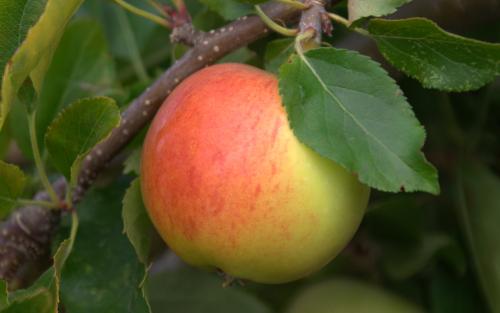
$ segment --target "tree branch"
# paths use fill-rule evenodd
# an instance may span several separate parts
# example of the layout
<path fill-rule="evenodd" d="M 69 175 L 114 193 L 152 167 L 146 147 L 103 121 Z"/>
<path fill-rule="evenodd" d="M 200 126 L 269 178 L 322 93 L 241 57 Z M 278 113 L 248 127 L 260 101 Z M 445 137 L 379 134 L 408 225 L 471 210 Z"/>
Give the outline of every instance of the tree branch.
<path fill-rule="evenodd" d="M 5 221 L 0 224 L 0 278 L 7 280 L 11 289 L 25 285 L 24 279 L 18 275 L 24 263 L 38 259 L 47 255 L 53 235 L 60 221 L 60 210 L 50 210 L 37 206 L 25 206 L 15 212 Z M 65 179 L 61 179 L 53 184 L 54 189 L 59 197 L 63 198 L 66 188 L 66 184 Z M 49 196 L 45 190 L 36 194 L 34 200 L 50 200 Z"/>
<path fill-rule="evenodd" d="M 327 4 L 327 0 L 306 0 L 304 3 L 310 7 L 302 12 L 300 21 L 299 26 L 300 33 L 304 34 L 308 32 L 312 32 L 313 36 L 302 42 L 303 49 L 308 50 L 312 48 L 316 48 L 321 46 L 322 42 L 322 34 L 324 33 L 330 35 L 332 31 L 332 25 L 330 20 L 325 9 L 325 5 Z"/>
<path fill-rule="evenodd" d="M 238 48 L 243 47 L 266 35 L 270 31 L 258 16 L 245 16 L 221 28 L 205 33 L 195 31 L 191 25 L 182 25 L 172 32 L 173 41 L 189 43 L 193 47 L 180 59 L 175 63 L 150 87 L 130 104 L 123 114 L 121 123 L 111 134 L 107 139 L 95 147 L 86 157 L 83 163 L 73 198 L 75 202 L 80 201 L 98 174 L 106 165 L 153 117 L 165 99 L 180 82 L 193 73 L 213 63 Z M 7 280 L 11 289 L 21 266 L 45 255 L 49 249 L 52 236 L 59 222 L 60 216 L 60 211 L 51 211 L 35 206 L 28 206 L 17 210 L 4 222 L 0 224 L 0 278 Z M 262 6 L 267 15 L 274 19 L 286 21 L 296 18 L 298 10 L 290 6 L 278 3 L 270 3 Z M 62 177 L 53 184 L 61 192 L 59 196 L 63 197 L 65 181 Z M 39 199 L 47 199 L 47 193 L 41 192 L 35 197 Z"/>

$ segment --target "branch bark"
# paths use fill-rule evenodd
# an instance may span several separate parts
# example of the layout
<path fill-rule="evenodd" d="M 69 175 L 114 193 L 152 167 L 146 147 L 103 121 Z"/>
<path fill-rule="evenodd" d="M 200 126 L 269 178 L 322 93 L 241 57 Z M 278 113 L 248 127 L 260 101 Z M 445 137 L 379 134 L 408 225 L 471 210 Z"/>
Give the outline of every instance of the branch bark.
<path fill-rule="evenodd" d="M 302 42 L 303 49 L 307 51 L 308 50 L 314 48 L 320 47 L 322 43 L 322 34 L 324 33 L 330 35 L 332 31 L 332 25 L 330 20 L 324 7 L 328 4 L 326 0 L 306 0 L 304 3 L 310 7 L 302 13 L 299 25 L 299 29 L 301 34 L 312 32 L 313 36 Z"/>
<path fill-rule="evenodd" d="M 191 74 L 213 63 L 234 50 L 245 46 L 266 35 L 270 31 L 258 16 L 245 16 L 225 26 L 207 33 L 196 32 L 190 25 L 184 25 L 173 31 L 173 41 L 189 43 L 193 47 L 180 59 L 174 64 L 150 87 L 130 104 L 123 114 L 121 123 L 111 134 L 107 139 L 95 147 L 86 157 L 83 163 L 73 198 L 75 203 L 80 201 L 99 173 L 107 164 L 153 117 L 165 99 L 180 82 Z M 49 211 L 40 207 L 30 206 L 18 209 L 5 221 L 0 224 L 0 278 L 8 281 L 10 289 L 14 287 L 13 282 L 18 279 L 19 270 L 25 264 L 47 255 L 53 234 L 60 220 L 60 211 Z M 277 20 L 288 21 L 298 16 L 298 11 L 290 6 L 278 3 L 269 3 L 262 6 L 266 14 L 270 17 Z M 66 185 L 64 178 L 60 178 L 54 184 L 62 198 Z M 43 199 L 47 198 L 46 192 L 39 192 L 35 198 Z"/>

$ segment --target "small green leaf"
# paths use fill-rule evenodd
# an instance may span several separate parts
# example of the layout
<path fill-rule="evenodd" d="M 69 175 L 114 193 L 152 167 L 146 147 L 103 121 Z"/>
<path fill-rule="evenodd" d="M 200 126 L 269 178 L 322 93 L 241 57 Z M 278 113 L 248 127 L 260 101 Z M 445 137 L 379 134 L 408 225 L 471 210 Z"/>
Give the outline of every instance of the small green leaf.
<path fill-rule="evenodd" d="M 228 20 L 233 20 L 239 17 L 250 14 L 254 12 L 253 5 L 241 3 L 235 0 L 201 0 L 199 1 L 208 6 L 211 10 L 217 13 L 225 19 Z"/>
<path fill-rule="evenodd" d="M 34 26 L 29 29 L 23 42 L 17 49 L 13 56 L 8 61 L 4 71 L 1 89 L 0 116 L 0 129 L 4 123 L 9 110 L 15 100 L 20 87 L 29 76 L 32 81 L 35 89 L 39 94 L 43 79 L 65 27 L 69 20 L 84 0 L 47 0 L 44 10 L 40 17 Z"/>
<path fill-rule="evenodd" d="M 143 203 L 142 198 L 139 177 L 132 182 L 123 199 L 123 208 L 122 217 L 124 224 L 124 231 L 127 236 L 134 247 L 139 259 L 143 264 L 148 265 L 152 241 L 154 233 L 154 228 L 147 213 L 146 209 Z"/>
<path fill-rule="evenodd" d="M 148 279 L 146 292 L 151 303 L 152 311 L 156 313 L 168 313 L 172 312 L 193 313 L 220 313 L 224 312 L 253 313 L 270 313 L 271 311 L 267 306 L 249 293 L 236 286 L 229 288 L 222 288 L 222 280 L 213 273 L 202 272 L 196 269 L 190 268 L 184 269 L 168 270 L 157 274 Z"/>
<path fill-rule="evenodd" d="M 143 297 L 140 286 L 145 274 L 144 265 L 139 262 L 132 246 L 123 233 L 123 225 L 121 219 L 122 205 L 121 203 L 127 184 L 122 181 L 100 190 L 91 190 L 77 207 L 80 223 L 73 251 L 66 262 L 62 272 L 61 289 L 61 301 L 64 305 L 67 312 L 78 313 L 100 312 L 143 313 L 149 312 L 148 304 Z"/>
<path fill-rule="evenodd" d="M 119 109 L 113 99 L 105 97 L 96 97 L 78 100 L 62 111 L 57 118 L 53 121 L 46 134 L 46 146 L 57 169 L 67 177 L 74 181 L 77 170 L 83 156 L 93 147 L 107 136 L 119 124 L 120 118 L 120 114 Z"/>
<path fill-rule="evenodd" d="M 349 20 L 352 22 L 364 17 L 375 16 L 377 17 L 387 15 L 395 12 L 397 8 L 403 5 L 412 1 L 413 0 L 348 0 L 348 6 Z"/>
<path fill-rule="evenodd" d="M 141 153 L 142 148 L 138 148 L 134 150 L 133 150 L 125 161 L 124 164 L 124 174 L 133 174 L 140 175 L 140 171 Z"/>
<path fill-rule="evenodd" d="M 24 174 L 20 168 L 14 165 L 5 162 L 0 159 L 0 220 L 9 214 L 11 209 L 15 206 L 16 202 L 15 202 L 18 197 L 21 196 L 26 184 L 26 178 Z"/>
<path fill-rule="evenodd" d="M 497 224 L 500 219 L 500 212 L 499 208 L 500 200 L 500 179 L 491 172 L 488 168 L 471 160 L 470 163 L 463 164 L 458 174 L 457 203 L 459 210 L 459 216 L 462 226 L 463 232 L 467 240 L 470 251 L 470 255 L 474 264 L 477 275 L 490 308 L 491 312 L 500 312 L 500 273 L 498 266 L 500 262 L 500 229 Z"/>
<path fill-rule="evenodd" d="M 427 88 L 434 88 L 447 91 L 467 91 L 477 89 L 492 81 L 500 72 L 500 44 L 488 43 L 455 35 L 444 31 L 433 22 L 423 18 L 412 18 L 403 20 L 392 20 L 376 19 L 371 21 L 368 29 L 371 35 L 375 40 L 384 57 L 396 67 L 408 75 L 417 79 Z"/>
<path fill-rule="evenodd" d="M 419 190 L 438 194 L 439 188 L 436 171 L 425 159 L 420 149 L 425 141 L 425 133 L 398 86 L 379 65 L 370 59 L 357 53 L 333 48 L 321 48 L 309 51 L 302 56 L 292 56 L 291 62 L 283 64 L 280 70 L 280 89 L 292 128 L 299 139 L 321 155 L 337 162 L 352 172 L 356 172 L 361 182 L 380 190 L 394 192 Z"/>
<path fill-rule="evenodd" d="M 270 42 L 267 45 L 264 58 L 266 70 L 273 73 L 278 73 L 279 68 L 290 56 L 294 51 L 294 40 L 289 38 L 285 38 L 283 39 L 278 39 Z"/>

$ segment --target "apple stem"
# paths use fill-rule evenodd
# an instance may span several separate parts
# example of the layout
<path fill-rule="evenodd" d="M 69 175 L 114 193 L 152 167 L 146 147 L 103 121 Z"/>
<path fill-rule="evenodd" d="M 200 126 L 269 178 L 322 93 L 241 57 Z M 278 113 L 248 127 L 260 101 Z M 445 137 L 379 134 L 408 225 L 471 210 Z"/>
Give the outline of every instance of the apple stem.
<path fill-rule="evenodd" d="M 218 268 L 216 269 L 218 275 L 223 278 L 223 280 L 222 287 L 225 288 L 232 286 L 235 281 L 239 281 L 240 280 L 226 273 L 222 270 Z"/>

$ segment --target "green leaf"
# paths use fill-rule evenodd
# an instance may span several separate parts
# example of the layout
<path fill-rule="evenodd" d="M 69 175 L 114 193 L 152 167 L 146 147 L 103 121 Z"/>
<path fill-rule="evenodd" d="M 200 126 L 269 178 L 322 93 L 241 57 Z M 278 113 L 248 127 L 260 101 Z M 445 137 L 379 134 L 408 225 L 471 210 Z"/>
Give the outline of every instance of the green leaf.
<path fill-rule="evenodd" d="M 65 27 L 71 17 L 79 7 L 83 0 L 47 0 L 44 10 L 37 22 L 27 33 L 25 39 L 7 63 L 3 76 L 1 91 L 0 114 L 0 128 L 2 127 L 10 107 L 14 102 L 19 89 L 26 79 L 30 78 L 36 90 L 39 94 L 43 79 Z"/>
<path fill-rule="evenodd" d="M 84 201 L 78 205 L 80 224 L 73 251 L 67 261 L 62 274 L 61 293 L 61 300 L 67 312 L 77 313 L 100 312 L 141 313 L 150 311 L 139 287 L 145 274 L 144 266 L 139 262 L 133 248 L 126 237 L 122 232 L 123 226 L 121 219 L 121 200 L 124 195 L 126 183 L 120 182 L 104 189 L 94 190 L 87 194 Z"/>
<path fill-rule="evenodd" d="M 0 159 L 3 159 L 9 147 L 9 145 L 11 141 L 11 135 L 9 127 L 5 127 L 5 128 L 0 129 Z"/>
<path fill-rule="evenodd" d="M 239 17 L 250 14 L 254 12 L 253 6 L 248 4 L 241 3 L 235 0 L 200 0 L 200 2 L 206 5 L 213 11 L 217 13 L 222 17 L 227 20 L 233 20 Z"/>
<path fill-rule="evenodd" d="M 148 215 L 142 199 L 140 183 L 140 179 L 138 178 L 132 182 L 123 199 L 123 208 L 122 217 L 124 224 L 124 232 L 127 236 L 134 247 L 139 259 L 143 264 L 148 265 L 154 231 L 154 228 Z"/>
<path fill-rule="evenodd" d="M 455 277 L 446 272 L 443 271 L 432 275 L 429 289 L 431 312 L 436 313 L 468 313 L 487 312 L 485 308 L 482 300 L 478 294 L 473 281 L 469 276 Z"/>
<path fill-rule="evenodd" d="M 457 204 L 459 209 L 459 216 L 462 226 L 463 232 L 468 242 L 471 257 L 475 267 L 479 281 L 491 310 L 494 313 L 500 312 L 500 273 L 498 266 L 500 262 L 500 229 L 497 224 L 500 219 L 500 212 L 499 208 L 500 198 L 500 179 L 496 176 L 487 168 L 483 165 L 470 160 L 470 163 L 463 164 L 458 174 Z"/>
<path fill-rule="evenodd" d="M 113 99 L 105 97 L 97 97 L 78 100 L 62 111 L 57 118 L 53 121 L 46 134 L 46 146 L 57 169 L 73 182 L 79 165 L 84 155 L 93 147 L 107 136 L 120 122 L 120 114 L 119 109 Z"/>
<path fill-rule="evenodd" d="M 404 4 L 411 2 L 411 0 L 348 0 L 348 8 L 349 20 L 352 22 L 364 17 L 375 16 L 381 16 L 390 14 L 395 12 L 397 8 Z"/>
<path fill-rule="evenodd" d="M 238 49 L 229 54 L 226 55 L 217 62 L 218 64 L 223 63 L 249 63 L 256 55 L 256 53 L 246 47 L 245 47 Z"/>
<path fill-rule="evenodd" d="M 0 23 L 0 87 L 2 82 L 2 75 L 7 62 L 21 42 L 23 41 L 29 28 L 36 22 L 42 12 L 46 2 L 46 0 L 0 0 Z"/>
<path fill-rule="evenodd" d="M 5 162 L 0 159 L 0 219 L 4 218 L 9 214 L 11 209 L 15 206 L 16 202 L 15 202 L 18 197 L 21 196 L 26 184 L 26 178 L 24 174 L 20 168 L 14 165 Z"/>
<path fill-rule="evenodd" d="M 124 164 L 124 174 L 133 174 L 140 175 L 141 151 L 142 153 L 141 148 L 140 148 L 133 150 L 125 161 Z"/>
<path fill-rule="evenodd" d="M 493 44 L 463 37 L 446 32 L 440 28 L 432 21 L 422 18 L 411 18 L 403 20 L 392 20 L 376 19 L 371 21 L 368 29 L 385 58 L 398 69 L 420 81 L 424 87 L 450 91 L 465 91 L 477 89 L 492 81 L 500 72 L 500 44 Z"/>
<path fill-rule="evenodd" d="M 0 279 L 0 311 L 1 311 L 8 306 L 8 297 L 7 284 L 4 280 Z"/>
<path fill-rule="evenodd" d="M 149 78 L 142 60 L 141 55 L 147 46 L 148 42 L 157 30 L 161 30 L 163 37 L 156 41 L 164 46 L 169 46 L 168 35 L 168 31 L 164 28 L 150 22 L 145 22 L 144 18 L 131 13 L 125 10 L 113 2 L 103 2 L 99 0 L 90 0 L 85 3 L 83 7 L 88 13 L 89 16 L 98 17 L 100 24 L 102 24 L 113 55 L 117 58 L 131 64 L 134 73 L 142 82 L 148 82 Z M 127 0 L 130 4 L 147 11 L 151 11 L 151 7 L 146 1 L 140 0 Z M 158 13 L 153 11 L 152 13 Z"/>
<path fill-rule="evenodd" d="M 436 171 L 425 159 L 420 151 L 425 139 L 425 133 L 397 85 L 379 65 L 370 59 L 357 53 L 333 48 L 321 48 L 309 51 L 302 56 L 293 56 L 290 62 L 283 64 L 280 70 L 280 89 L 292 128 L 299 139 L 321 155 L 337 162 L 352 172 L 356 172 L 361 182 L 383 191 L 397 192 L 402 190 L 409 191 L 419 190 L 438 194 L 439 188 Z"/>
<path fill-rule="evenodd" d="M 148 278 L 147 287 L 147 294 L 150 301 L 153 312 L 158 313 L 180 312 L 185 313 L 231 313 L 235 312 L 242 313 L 270 313 L 271 311 L 262 303 L 257 299 L 236 286 L 229 288 L 222 288 L 222 279 L 211 273 L 204 272 L 192 268 L 184 269 L 168 270 Z"/>
<path fill-rule="evenodd" d="M 286 39 L 278 39 L 270 42 L 267 45 L 264 58 L 265 64 L 265 69 L 270 72 L 274 73 L 278 73 L 279 68 L 290 56 L 294 51 L 294 39 L 284 38 Z"/>

